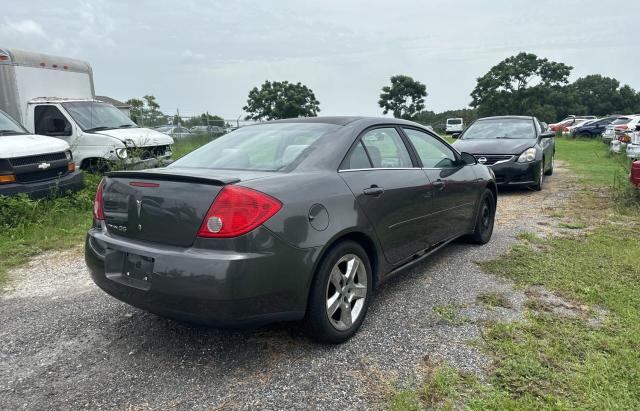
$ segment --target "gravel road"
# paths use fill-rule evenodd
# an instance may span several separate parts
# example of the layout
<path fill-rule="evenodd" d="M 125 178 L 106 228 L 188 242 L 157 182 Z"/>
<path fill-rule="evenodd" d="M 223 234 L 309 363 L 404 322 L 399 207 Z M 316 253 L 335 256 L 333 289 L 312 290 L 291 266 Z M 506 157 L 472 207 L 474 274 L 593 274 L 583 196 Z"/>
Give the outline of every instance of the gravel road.
<path fill-rule="evenodd" d="M 482 320 L 493 319 L 508 321 L 521 318 L 524 295 L 508 282 L 482 272 L 474 262 L 495 258 L 516 242 L 518 233 L 525 231 L 543 233 L 556 229 L 557 222 L 547 216 L 552 208 L 560 206 L 571 192 L 569 173 L 556 163 L 556 171 L 542 192 L 523 190 L 500 193 L 497 223 L 492 242 L 482 247 L 454 243 L 424 262 L 394 277 L 378 290 L 360 332 L 349 342 L 340 346 L 321 346 L 306 338 L 299 324 L 282 324 L 251 330 L 234 331 L 203 328 L 170 321 L 131 307 L 106 295 L 91 282 L 84 264 L 82 248 L 44 254 L 10 273 L 11 280 L 0 293 L 0 409 L 43 409 L 353 409 L 380 408 L 387 384 L 406 384 L 418 379 L 426 361 L 446 363 L 481 377 L 491 360 L 476 348 Z M 486 292 L 500 292 L 509 299 L 513 308 L 486 309 L 476 298 Z M 454 320 L 441 314 L 449 311 Z"/>

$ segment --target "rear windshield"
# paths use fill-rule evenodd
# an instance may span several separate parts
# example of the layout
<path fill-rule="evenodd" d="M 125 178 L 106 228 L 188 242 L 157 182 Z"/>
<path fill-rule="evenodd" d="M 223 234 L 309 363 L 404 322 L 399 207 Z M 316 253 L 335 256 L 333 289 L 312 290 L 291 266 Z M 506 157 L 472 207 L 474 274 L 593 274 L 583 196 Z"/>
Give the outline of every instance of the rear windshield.
<path fill-rule="evenodd" d="M 447 124 L 455 125 L 462 124 L 462 119 L 448 119 L 447 122 Z"/>
<path fill-rule="evenodd" d="M 613 125 L 627 124 L 628 123 L 632 120 L 631 118 L 623 117 L 621 117 L 611 123 Z"/>
<path fill-rule="evenodd" d="M 320 137 L 341 127 L 336 125 L 311 123 L 278 123 L 243 127 L 221 137 L 207 144 L 174 162 L 168 167 L 177 167 L 273 171 L 282 170 L 292 163 Z"/>
<path fill-rule="evenodd" d="M 461 139 L 514 139 L 532 139 L 536 137 L 533 121 L 529 119 L 505 119 L 492 119 L 476 121 L 462 134 Z"/>

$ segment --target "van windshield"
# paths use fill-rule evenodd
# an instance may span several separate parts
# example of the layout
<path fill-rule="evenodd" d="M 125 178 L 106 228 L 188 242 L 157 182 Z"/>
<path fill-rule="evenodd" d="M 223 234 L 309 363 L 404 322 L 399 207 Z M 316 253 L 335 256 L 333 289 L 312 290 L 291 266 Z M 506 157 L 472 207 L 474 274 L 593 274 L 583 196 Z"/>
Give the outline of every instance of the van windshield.
<path fill-rule="evenodd" d="M 26 131 L 22 126 L 0 110 L 0 136 L 7 135 L 26 134 Z"/>
<path fill-rule="evenodd" d="M 109 104 L 92 101 L 80 101 L 78 102 L 67 102 L 62 104 L 63 106 L 83 131 L 88 132 L 120 128 L 126 128 L 137 127 L 136 124 L 117 108 Z"/>

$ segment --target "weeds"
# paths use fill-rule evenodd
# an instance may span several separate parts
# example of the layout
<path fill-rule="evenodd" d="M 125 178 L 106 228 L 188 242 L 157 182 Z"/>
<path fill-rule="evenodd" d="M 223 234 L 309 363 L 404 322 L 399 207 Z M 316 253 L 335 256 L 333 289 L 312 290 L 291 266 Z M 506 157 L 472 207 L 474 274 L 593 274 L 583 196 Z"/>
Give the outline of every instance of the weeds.
<path fill-rule="evenodd" d="M 506 308 L 512 308 L 512 304 L 510 302 L 503 294 L 495 292 L 486 293 L 479 296 L 478 299 L 483 305 L 489 308 L 495 308 L 499 307 Z"/>

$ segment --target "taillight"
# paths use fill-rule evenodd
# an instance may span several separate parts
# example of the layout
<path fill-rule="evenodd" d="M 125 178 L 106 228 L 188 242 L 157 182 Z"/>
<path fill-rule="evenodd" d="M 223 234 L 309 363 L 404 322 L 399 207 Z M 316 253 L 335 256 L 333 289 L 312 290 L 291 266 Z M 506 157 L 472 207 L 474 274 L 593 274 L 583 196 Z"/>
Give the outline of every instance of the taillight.
<path fill-rule="evenodd" d="M 249 232 L 265 222 L 279 211 L 283 205 L 279 201 L 263 193 L 248 188 L 237 186 L 225 186 L 216 198 L 207 213 L 198 233 L 198 237 L 217 238 L 226 238 L 239 236 Z"/>
<path fill-rule="evenodd" d="M 617 130 L 626 130 L 628 127 L 628 125 L 619 125 L 614 127 Z"/>
<path fill-rule="evenodd" d="M 105 181 L 104 176 L 98 186 L 95 197 L 93 207 L 93 215 L 95 219 L 100 220 L 104 220 L 103 201 L 103 188 Z"/>

